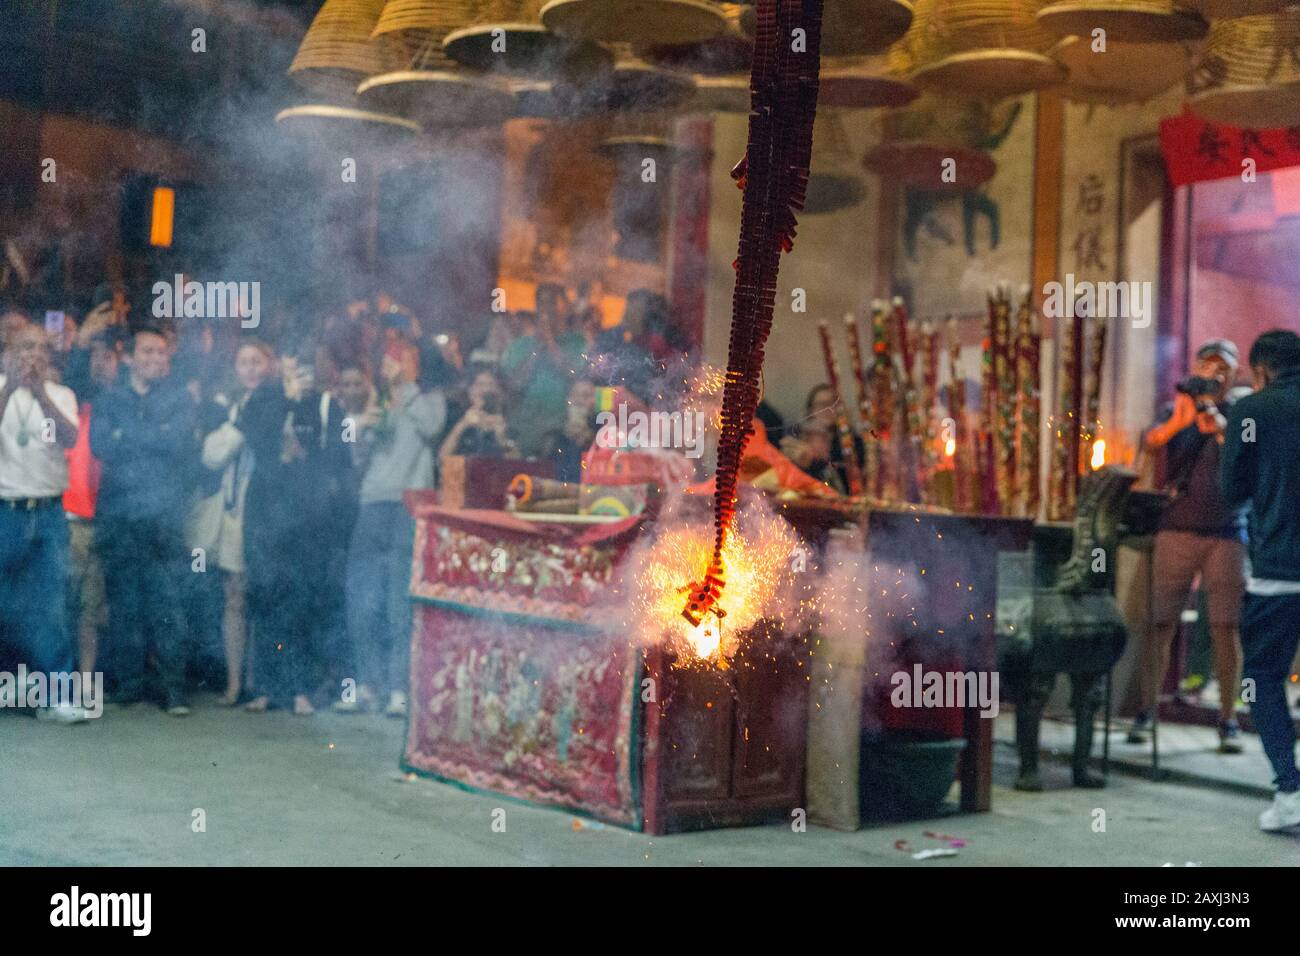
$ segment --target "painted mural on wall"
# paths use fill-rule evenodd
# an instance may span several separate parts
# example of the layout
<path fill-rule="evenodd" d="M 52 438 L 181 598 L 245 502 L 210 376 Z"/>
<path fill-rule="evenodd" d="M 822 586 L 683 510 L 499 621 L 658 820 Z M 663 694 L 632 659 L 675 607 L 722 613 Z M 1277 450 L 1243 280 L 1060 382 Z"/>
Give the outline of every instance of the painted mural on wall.
<path fill-rule="evenodd" d="M 981 142 L 973 144 L 991 155 L 998 166 L 995 175 L 983 185 L 956 193 L 936 193 L 909 188 L 903 196 L 899 225 L 899 247 L 903 254 L 895 258 L 893 282 L 895 290 L 909 301 L 914 317 L 939 321 L 948 315 L 969 316 L 984 312 L 988 288 L 1005 281 L 1017 288 L 1029 280 L 1031 265 L 1034 97 L 1028 96 L 1000 103 L 988 113 Z"/>

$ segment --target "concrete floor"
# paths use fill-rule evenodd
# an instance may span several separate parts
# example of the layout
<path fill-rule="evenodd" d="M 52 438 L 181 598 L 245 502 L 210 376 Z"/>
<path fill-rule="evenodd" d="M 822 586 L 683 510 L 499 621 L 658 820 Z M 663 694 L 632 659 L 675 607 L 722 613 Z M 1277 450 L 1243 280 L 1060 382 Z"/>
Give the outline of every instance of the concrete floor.
<path fill-rule="evenodd" d="M 1049 865 L 1294 865 L 1300 863 L 1300 837 L 1260 834 L 1254 823 L 1263 802 L 1250 796 L 1116 775 L 1101 793 L 1062 789 L 1031 796 L 1008 789 L 1012 768 L 1009 749 L 1000 745 L 993 813 L 883 826 L 847 834 L 810 826 L 803 834 L 776 826 L 654 837 L 587 822 L 578 830 L 570 813 L 531 807 L 423 779 L 408 781 L 396 770 L 403 724 L 380 717 L 254 715 L 220 709 L 200 701 L 190 719 L 177 720 L 145 706 L 110 712 L 86 725 L 65 728 L 12 712 L 0 713 L 0 864 L 7 865 L 407 865 L 418 864 L 557 865 L 832 864 L 928 866 Z M 967 841 L 957 857 L 917 862 L 893 845 L 902 838 L 915 850 L 941 846 L 923 832 L 933 829 Z M 1064 767 L 1046 766 L 1049 787 L 1065 787 Z M 492 832 L 492 811 L 500 806 L 506 812 L 506 833 Z M 206 833 L 192 833 L 193 811 L 206 813 Z M 1091 829 L 1097 807 L 1106 811 L 1106 832 Z"/>

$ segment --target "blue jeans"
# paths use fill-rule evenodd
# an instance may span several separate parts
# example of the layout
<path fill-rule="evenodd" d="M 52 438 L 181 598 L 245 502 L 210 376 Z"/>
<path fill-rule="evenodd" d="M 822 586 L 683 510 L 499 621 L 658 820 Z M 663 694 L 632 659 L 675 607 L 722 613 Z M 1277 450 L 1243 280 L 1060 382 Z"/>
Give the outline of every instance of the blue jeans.
<path fill-rule="evenodd" d="M 347 625 L 357 673 L 357 684 L 368 686 L 380 693 L 395 690 L 406 692 L 409 684 L 409 654 L 412 620 L 409 586 L 415 523 L 401 502 L 376 502 L 361 504 L 349 548 L 345 585 Z"/>
<path fill-rule="evenodd" d="M 0 620 L 32 670 L 48 673 L 71 672 L 75 667 L 74 649 L 66 628 L 66 596 L 69 572 L 69 536 L 66 517 L 61 506 L 56 505 L 30 510 L 0 505 Z"/>
<path fill-rule="evenodd" d="M 1251 704 L 1252 718 L 1266 754 L 1275 773 L 1275 784 L 1280 792 L 1291 792 L 1300 789 L 1300 773 L 1295 760 L 1296 732 L 1288 707 L 1285 688 L 1300 638 L 1300 594 L 1271 596 L 1261 596 L 1247 593 L 1244 599 L 1241 621 L 1244 678 L 1253 680 L 1255 699 Z"/>

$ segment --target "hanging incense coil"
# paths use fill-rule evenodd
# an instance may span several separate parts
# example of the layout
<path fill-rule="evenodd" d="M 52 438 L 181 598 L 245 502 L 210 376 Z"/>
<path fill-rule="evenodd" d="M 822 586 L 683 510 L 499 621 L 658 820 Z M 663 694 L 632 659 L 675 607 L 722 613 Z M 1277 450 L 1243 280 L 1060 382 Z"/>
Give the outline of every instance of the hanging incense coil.
<path fill-rule="evenodd" d="M 388 38 L 373 39 L 372 32 L 384 6 L 384 0 L 326 0 L 309 27 L 288 69 L 289 76 L 301 87 L 334 99 L 348 99 L 358 82 L 366 77 L 402 66 L 404 53 L 401 45 Z"/>
<path fill-rule="evenodd" d="M 924 21 L 907 46 L 907 55 L 913 62 L 910 77 L 916 84 L 952 95 L 995 99 L 1040 89 L 1062 82 L 1066 71 L 1045 54 L 1055 39 L 1037 23 L 1036 15 L 1043 0 L 950 0 L 931 6 Z"/>
<path fill-rule="evenodd" d="M 881 142 L 869 149 L 863 159 L 863 166 L 891 183 L 937 192 L 957 192 L 975 188 L 991 179 L 997 168 L 994 159 L 981 146 L 988 139 L 989 110 L 980 103 L 941 97 L 935 94 L 923 94 L 912 105 L 880 113 Z M 952 171 L 952 177 L 944 177 L 947 169 Z"/>
<path fill-rule="evenodd" d="M 1095 29 L 1104 29 L 1107 43 L 1114 41 L 1141 43 L 1176 42 L 1197 40 L 1205 37 L 1209 26 L 1200 15 L 1170 0 L 1065 0 L 1042 7 L 1037 18 L 1044 28 L 1062 36 L 1073 35 L 1091 38 Z"/>
<path fill-rule="evenodd" d="M 753 52 L 753 38 L 744 32 L 740 24 L 742 4 L 722 2 L 719 6 L 726 20 L 725 28 L 714 36 L 699 43 L 638 45 L 635 49 L 636 53 L 650 63 L 664 68 L 704 75 L 742 75 L 748 72 Z"/>
<path fill-rule="evenodd" d="M 835 110 L 819 109 L 814 125 L 812 163 L 803 210 L 805 214 L 814 215 L 830 213 L 853 207 L 861 203 L 865 197 L 865 183 L 855 168 L 843 117 Z"/>
<path fill-rule="evenodd" d="M 552 89 L 556 107 L 565 115 L 593 115 L 629 112 L 656 112 L 676 108 L 689 101 L 694 91 L 694 82 L 690 75 L 661 69 L 634 56 L 626 46 L 617 49 L 618 57 L 612 69 L 580 83 L 567 79 L 557 80 Z"/>
<path fill-rule="evenodd" d="M 1300 8 L 1294 7 L 1276 14 L 1214 21 L 1203 55 L 1188 83 L 1189 105 L 1194 112 L 1212 122 L 1246 128 L 1263 129 L 1300 125 Z"/>
<path fill-rule="evenodd" d="M 420 125 L 404 118 L 330 104 L 308 104 L 288 108 L 279 112 L 275 118 L 276 126 L 294 135 L 300 135 L 314 143 L 328 142 L 360 151 L 368 147 L 384 147 L 422 132 Z"/>
<path fill-rule="evenodd" d="M 1206 20 L 1235 18 L 1276 13 L 1293 4 L 1293 0 L 1187 0 L 1181 5 L 1198 13 Z"/>
<path fill-rule="evenodd" d="M 710 39 L 725 30 L 726 20 L 718 4 L 701 0 L 552 0 L 541 9 L 541 21 L 546 28 L 566 37 L 597 42 L 634 44 L 638 46 L 695 43 Z"/>
<path fill-rule="evenodd" d="M 906 34 L 913 21 L 913 6 L 908 0 L 826 0 L 823 12 L 822 54 L 828 56 L 860 55 L 882 53 Z"/>
<path fill-rule="evenodd" d="M 853 109 L 894 107 L 904 106 L 915 100 L 919 92 L 914 85 L 902 77 L 891 75 L 884 55 L 871 57 L 840 57 L 824 59 L 820 80 L 819 104 L 827 107 Z"/>
<path fill-rule="evenodd" d="M 1052 57 L 1068 69 L 1068 78 L 1060 89 L 1063 97 L 1071 101 L 1100 105 L 1119 105 L 1145 101 L 1175 86 L 1185 78 L 1195 61 L 1197 45 L 1193 43 L 1138 43 L 1108 42 L 1104 52 L 1096 52 L 1090 38 L 1072 36 L 1062 39 L 1051 51 Z"/>
<path fill-rule="evenodd" d="M 494 125 L 510 117 L 515 110 L 515 97 L 507 87 L 493 83 L 485 78 L 453 71 L 403 70 L 378 75 L 362 82 L 357 89 L 358 101 L 367 108 L 415 120 L 430 132 L 438 129 Z"/>
<path fill-rule="evenodd" d="M 736 75 L 713 76 L 705 75 L 697 75 L 693 77 L 695 88 L 691 98 L 682 108 L 687 112 L 744 114 L 749 112 L 750 104 L 750 91 L 747 77 Z"/>
<path fill-rule="evenodd" d="M 389 0 L 374 30 L 375 37 L 388 37 L 402 44 L 408 57 L 405 67 L 369 77 L 357 86 L 357 99 L 368 109 L 413 119 L 429 131 L 445 128 L 493 125 L 509 117 L 515 109 L 515 98 L 509 89 L 485 77 L 464 71 L 444 54 L 442 41 L 450 31 L 466 22 L 472 11 L 469 0 Z"/>
<path fill-rule="evenodd" d="M 562 37 L 542 25 L 539 15 L 545 0 L 473 0 L 474 9 L 466 24 L 450 31 L 442 42 L 444 50 L 451 59 L 473 69 L 519 75 L 546 77 L 560 74 L 578 77 L 609 68 L 613 62 L 613 54 L 598 43 Z"/>
<path fill-rule="evenodd" d="M 467 23 L 473 12 L 472 0 L 388 0 L 373 30 L 375 39 L 386 38 L 401 45 L 406 54 L 400 68 L 419 70 L 452 69 L 454 64 L 444 53 L 443 40 L 449 32 Z"/>

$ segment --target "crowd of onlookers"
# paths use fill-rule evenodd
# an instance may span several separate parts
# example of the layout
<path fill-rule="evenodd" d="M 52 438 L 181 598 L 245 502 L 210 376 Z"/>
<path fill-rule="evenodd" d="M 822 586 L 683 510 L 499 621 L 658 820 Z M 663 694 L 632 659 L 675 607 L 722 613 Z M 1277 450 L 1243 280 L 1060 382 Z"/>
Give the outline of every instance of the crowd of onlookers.
<path fill-rule="evenodd" d="M 652 396 L 673 357 L 683 354 L 662 295 L 632 291 L 616 324 L 610 324 L 591 285 L 576 290 L 542 284 L 532 312 L 494 312 L 470 342 L 381 295 L 296 329 L 240 329 L 236 320 L 159 320 L 105 288 L 82 317 L 0 306 L 0 661 L 23 662 L 33 673 L 104 672 L 110 705 L 155 700 L 171 715 L 185 716 L 195 685 L 219 690 L 224 705 L 307 714 L 327 702 L 336 710 L 405 714 L 413 521 L 402 501 L 406 490 L 436 488 L 441 463 L 454 454 L 553 458 L 559 479 L 578 481 L 581 456 L 595 437 L 596 386 L 621 387 L 633 395 Z M 82 710 L 65 702 L 38 714 L 72 723 L 85 718 Z"/>

